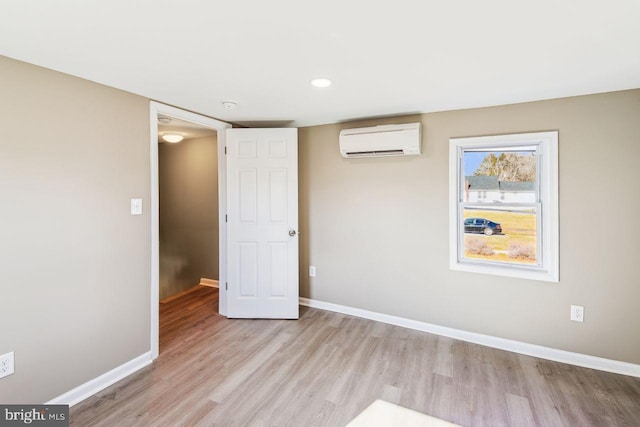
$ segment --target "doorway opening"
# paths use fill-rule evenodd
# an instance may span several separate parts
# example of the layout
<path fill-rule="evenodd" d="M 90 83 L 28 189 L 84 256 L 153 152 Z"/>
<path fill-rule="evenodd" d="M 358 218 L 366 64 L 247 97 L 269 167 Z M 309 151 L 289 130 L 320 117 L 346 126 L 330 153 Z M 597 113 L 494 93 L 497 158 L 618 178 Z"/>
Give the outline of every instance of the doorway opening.
<path fill-rule="evenodd" d="M 202 316 L 226 313 L 226 289 L 218 289 L 219 283 L 226 283 L 226 227 L 223 219 L 226 208 L 226 173 L 224 157 L 225 131 L 231 125 L 210 118 L 151 101 L 151 221 L 152 225 L 151 294 L 151 343 L 152 359 L 157 358 L 160 350 L 160 328 L 165 328 L 162 332 L 163 343 L 174 338 L 181 328 L 186 328 L 198 319 L 184 315 L 195 307 L 202 306 L 197 312 Z"/>
<path fill-rule="evenodd" d="M 219 258 L 218 186 L 217 131 L 204 126 L 164 115 L 158 117 L 159 236 L 159 290 L 160 354 L 200 319 L 191 315 L 197 312 L 202 316 L 218 314 Z"/>

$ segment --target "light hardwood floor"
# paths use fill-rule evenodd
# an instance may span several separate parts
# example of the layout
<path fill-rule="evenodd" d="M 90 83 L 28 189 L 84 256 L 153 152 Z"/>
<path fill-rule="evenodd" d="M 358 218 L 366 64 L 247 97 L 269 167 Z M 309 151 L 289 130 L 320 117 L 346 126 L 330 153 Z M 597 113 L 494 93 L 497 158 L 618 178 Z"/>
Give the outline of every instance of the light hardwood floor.
<path fill-rule="evenodd" d="M 155 363 L 70 409 L 73 426 L 343 426 L 378 398 L 465 426 L 640 426 L 640 379 L 561 364 L 331 312 L 302 307 L 300 320 L 230 320 L 217 315 L 217 288 L 203 288 L 161 306 L 161 355 Z"/>

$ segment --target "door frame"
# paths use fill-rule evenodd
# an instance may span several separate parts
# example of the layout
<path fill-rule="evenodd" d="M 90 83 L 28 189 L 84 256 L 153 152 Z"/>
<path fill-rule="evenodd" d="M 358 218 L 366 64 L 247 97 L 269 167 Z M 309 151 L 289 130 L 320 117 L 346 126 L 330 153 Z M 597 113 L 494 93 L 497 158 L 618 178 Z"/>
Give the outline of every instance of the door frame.
<path fill-rule="evenodd" d="M 159 188 L 158 137 L 158 115 L 160 114 L 195 123 L 213 129 L 217 130 L 218 174 L 219 239 L 219 314 L 226 316 L 227 308 L 226 287 L 227 269 L 226 224 L 224 220 L 226 212 L 226 159 L 225 155 L 226 139 L 226 129 L 231 128 L 230 124 L 212 118 L 153 101 L 150 101 L 150 185 L 151 241 L 150 323 L 150 339 L 151 357 L 153 361 L 159 356 Z"/>

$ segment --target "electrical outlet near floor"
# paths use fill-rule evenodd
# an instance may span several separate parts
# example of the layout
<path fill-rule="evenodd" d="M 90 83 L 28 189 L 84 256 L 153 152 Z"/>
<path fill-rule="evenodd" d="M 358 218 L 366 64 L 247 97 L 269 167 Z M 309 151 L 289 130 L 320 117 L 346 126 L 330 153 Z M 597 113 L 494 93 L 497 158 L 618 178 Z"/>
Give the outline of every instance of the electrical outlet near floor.
<path fill-rule="evenodd" d="M 584 307 L 582 306 L 571 305 L 571 312 L 570 317 L 571 321 L 584 322 Z"/>
<path fill-rule="evenodd" d="M 14 352 L 10 352 L 0 356 L 0 378 L 5 377 L 14 373 Z"/>

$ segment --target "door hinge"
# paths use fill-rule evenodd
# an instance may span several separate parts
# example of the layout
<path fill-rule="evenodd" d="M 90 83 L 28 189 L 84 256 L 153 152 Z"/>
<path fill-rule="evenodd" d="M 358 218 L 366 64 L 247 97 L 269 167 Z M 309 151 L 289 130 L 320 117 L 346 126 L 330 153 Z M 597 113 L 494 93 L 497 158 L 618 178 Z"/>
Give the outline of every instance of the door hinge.
<path fill-rule="evenodd" d="M 225 282 L 225 290 L 228 290 L 228 282 Z"/>
<path fill-rule="evenodd" d="M 226 156 L 227 152 L 227 148 L 225 145 L 224 149 L 224 153 Z"/>
<path fill-rule="evenodd" d="M 229 222 L 228 221 L 228 218 L 226 213 L 225 215 L 225 223 Z"/>

